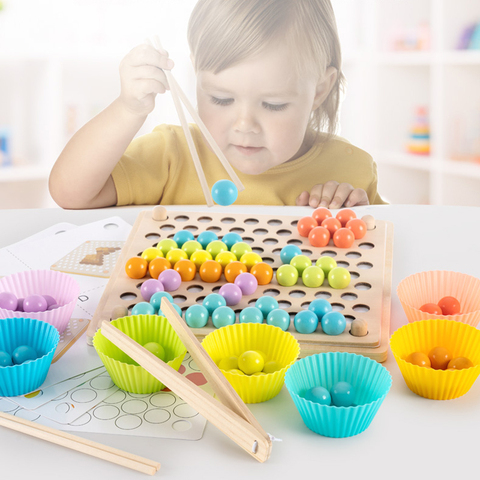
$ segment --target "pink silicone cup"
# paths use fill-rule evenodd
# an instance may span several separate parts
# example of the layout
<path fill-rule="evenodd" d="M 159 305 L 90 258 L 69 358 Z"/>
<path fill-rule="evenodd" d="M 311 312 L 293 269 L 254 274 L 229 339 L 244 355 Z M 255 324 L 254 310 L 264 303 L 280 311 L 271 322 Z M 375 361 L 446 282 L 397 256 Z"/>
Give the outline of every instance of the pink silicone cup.
<path fill-rule="evenodd" d="M 470 275 L 449 271 L 428 271 L 414 274 L 401 281 L 397 288 L 397 294 L 409 322 L 431 319 L 445 319 L 457 321 L 476 327 L 480 320 L 480 280 Z M 427 303 L 436 303 L 445 296 L 454 296 L 461 304 L 461 314 L 447 316 L 430 314 L 419 310 L 421 306 Z"/>
<path fill-rule="evenodd" d="M 19 311 L 13 311 L 0 308 L 0 318 L 21 317 L 25 317 L 37 319 L 53 325 L 61 334 L 65 330 L 70 319 L 78 297 L 80 289 L 79 284 L 70 276 L 61 272 L 48 270 L 32 270 L 13 274 L 0 279 L 0 292 L 7 291 L 12 293 L 19 298 L 34 294 L 45 295 L 51 295 L 61 307 L 52 310 L 41 312 L 33 312 L 27 313 Z"/>

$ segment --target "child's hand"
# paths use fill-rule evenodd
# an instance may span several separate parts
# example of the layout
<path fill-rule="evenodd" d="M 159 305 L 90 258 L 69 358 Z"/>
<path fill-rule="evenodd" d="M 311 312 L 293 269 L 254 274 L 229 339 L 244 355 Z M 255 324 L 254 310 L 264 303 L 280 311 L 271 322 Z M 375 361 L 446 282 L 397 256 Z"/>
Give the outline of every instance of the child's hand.
<path fill-rule="evenodd" d="M 147 116 L 154 108 L 156 94 L 162 94 L 169 88 L 165 74 L 162 69 L 171 69 L 174 65 L 173 61 L 168 58 L 168 53 L 158 51 L 152 46 L 143 44 L 136 47 L 127 54 L 120 64 L 120 71 L 121 91 L 119 99 L 126 109 L 130 112 L 140 116 Z"/>
<path fill-rule="evenodd" d="M 309 206 L 316 208 L 320 206 L 334 209 L 344 207 L 349 207 L 365 205 L 369 205 L 368 196 L 364 190 L 357 188 L 353 188 L 353 186 L 347 183 L 339 183 L 335 181 L 329 181 L 324 184 L 318 184 L 313 187 L 310 193 L 306 191 L 302 192 L 296 199 L 296 206 Z"/>

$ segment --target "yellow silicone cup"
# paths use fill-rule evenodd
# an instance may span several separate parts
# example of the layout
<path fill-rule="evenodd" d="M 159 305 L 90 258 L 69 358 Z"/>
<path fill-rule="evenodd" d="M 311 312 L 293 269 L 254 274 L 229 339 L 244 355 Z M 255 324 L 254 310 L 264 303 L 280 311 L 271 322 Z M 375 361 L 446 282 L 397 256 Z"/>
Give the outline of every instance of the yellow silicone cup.
<path fill-rule="evenodd" d="M 144 394 L 158 392 L 166 387 L 161 382 L 136 363 L 127 355 L 104 336 L 99 328 L 93 339 L 93 344 L 115 385 L 128 392 L 139 394 Z M 110 323 L 141 345 L 151 342 L 156 342 L 162 345 L 166 353 L 165 362 L 178 372 L 186 353 L 186 349 L 168 321 L 165 317 L 153 315 L 135 315 L 116 319 Z"/>
<path fill-rule="evenodd" d="M 245 403 L 260 403 L 274 398 L 280 391 L 284 382 L 285 372 L 296 360 L 300 352 L 300 348 L 296 339 L 290 333 L 272 325 L 252 323 L 243 323 L 223 327 L 212 332 L 203 339 L 202 345 L 216 364 L 223 358 L 234 355 L 238 356 L 248 350 L 262 351 L 266 356 L 267 360 L 276 360 L 282 368 L 272 373 L 263 375 L 253 376 L 244 375 L 222 371 L 227 379 Z"/>
<path fill-rule="evenodd" d="M 446 400 L 458 398 L 468 392 L 480 373 L 480 331 L 473 327 L 464 323 L 441 319 L 429 319 L 407 324 L 395 331 L 390 340 L 390 347 L 404 379 L 409 389 L 418 395 L 427 398 L 437 400 Z M 451 352 L 453 358 L 460 356 L 469 358 L 475 366 L 461 370 L 440 370 L 414 365 L 404 360 L 408 355 L 417 351 L 428 354 L 431 349 L 438 346 L 443 346 Z"/>
<path fill-rule="evenodd" d="M 470 275 L 451 271 L 426 271 L 411 275 L 402 280 L 397 287 L 397 294 L 409 322 L 437 318 L 457 321 L 476 327 L 480 321 L 480 280 Z M 435 315 L 421 311 L 420 307 L 427 303 L 436 303 L 445 296 L 454 296 L 461 304 L 461 313 L 449 316 Z"/>

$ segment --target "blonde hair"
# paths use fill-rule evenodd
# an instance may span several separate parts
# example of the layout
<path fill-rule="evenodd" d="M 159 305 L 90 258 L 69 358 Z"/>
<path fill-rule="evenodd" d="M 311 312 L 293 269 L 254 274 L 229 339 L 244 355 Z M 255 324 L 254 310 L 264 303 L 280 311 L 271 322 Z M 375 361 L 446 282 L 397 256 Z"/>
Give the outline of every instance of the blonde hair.
<path fill-rule="evenodd" d="M 336 130 L 340 97 L 345 81 L 341 68 L 341 49 L 333 9 L 329 0 L 199 0 L 192 12 L 188 27 L 188 41 L 193 58 L 195 71 L 203 70 L 217 73 L 232 66 L 274 44 L 283 43 L 294 49 L 297 61 L 296 70 L 301 75 L 314 75 L 319 78 L 324 75 L 328 67 L 334 67 L 337 71 L 336 81 L 324 103 L 311 114 L 308 128 L 316 132 L 327 131 L 330 137 Z"/>

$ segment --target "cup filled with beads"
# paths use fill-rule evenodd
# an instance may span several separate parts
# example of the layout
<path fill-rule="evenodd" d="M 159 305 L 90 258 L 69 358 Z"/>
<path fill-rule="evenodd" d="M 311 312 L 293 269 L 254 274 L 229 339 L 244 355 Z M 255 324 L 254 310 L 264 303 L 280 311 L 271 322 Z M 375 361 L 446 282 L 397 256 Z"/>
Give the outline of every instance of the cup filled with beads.
<path fill-rule="evenodd" d="M 78 283 L 69 275 L 58 271 L 46 270 L 31 270 L 13 274 L 0 279 L 0 318 L 18 317 L 16 318 L 27 317 L 37 319 L 53 325 L 61 334 L 66 329 L 76 303 L 80 288 Z"/>
<path fill-rule="evenodd" d="M 285 378 L 285 384 L 306 426 L 311 430 L 320 435 L 339 438 L 357 435 L 368 428 L 390 389 L 392 382 L 391 375 L 385 367 L 371 359 L 357 354 L 341 352 L 328 352 L 308 356 L 298 361 L 288 369 Z"/>
<path fill-rule="evenodd" d="M 466 274 L 450 271 L 425 271 L 408 276 L 399 283 L 397 290 L 397 294 L 409 322 L 435 318 L 453 320 L 468 324 L 475 327 L 480 321 L 480 279 Z"/>
<path fill-rule="evenodd" d="M 284 382 L 285 372 L 296 360 L 300 352 L 300 347 L 294 336 L 278 327 L 262 323 L 238 323 L 220 328 L 208 334 L 202 341 L 202 345 L 210 356 L 245 403 L 260 403 L 275 397 L 280 391 Z"/>
<path fill-rule="evenodd" d="M 390 347 L 404 379 L 409 389 L 418 395 L 427 398 L 437 400 L 446 400 L 458 398 L 468 392 L 480 373 L 480 331 L 465 323 L 442 319 L 430 319 L 413 322 L 401 327 L 394 332 L 390 340 Z"/>
<path fill-rule="evenodd" d="M 59 341 L 59 334 L 57 329 L 48 323 L 35 319 L 18 317 L 0 319 L 0 396 L 17 396 L 26 394 L 39 388 L 44 382 L 49 370 L 56 349 Z"/>
<path fill-rule="evenodd" d="M 111 324 L 127 335 L 177 371 L 179 370 L 186 353 L 186 349 L 178 336 L 168 321 L 164 316 L 152 315 L 131 315 L 113 320 Z M 93 339 L 93 344 L 103 363 L 114 383 L 120 388 L 128 392 L 139 394 L 155 393 L 166 387 L 104 336 L 99 328 Z"/>

